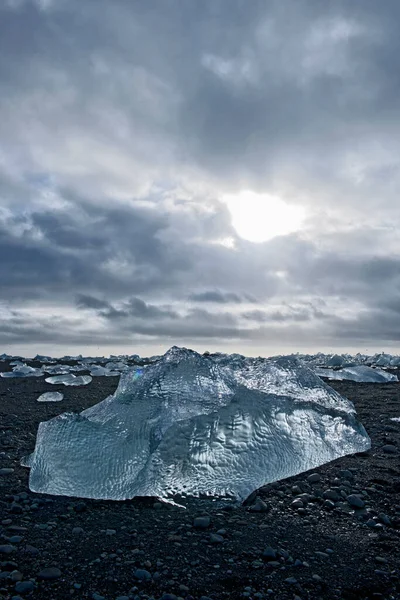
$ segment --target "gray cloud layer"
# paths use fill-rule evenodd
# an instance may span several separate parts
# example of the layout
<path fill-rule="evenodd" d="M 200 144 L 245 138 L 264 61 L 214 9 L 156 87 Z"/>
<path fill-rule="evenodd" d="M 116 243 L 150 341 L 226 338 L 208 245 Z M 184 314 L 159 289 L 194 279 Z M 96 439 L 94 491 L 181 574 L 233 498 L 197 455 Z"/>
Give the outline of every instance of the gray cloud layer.
<path fill-rule="evenodd" d="M 399 194 L 400 82 L 398 65 L 400 6 L 396 0 L 323 3 L 312 0 L 246 1 L 129 2 L 125 0 L 6 0 L 0 7 L 0 333 L 6 350 L 55 345 L 74 351 L 93 345 L 105 351 L 131 347 L 134 353 L 173 343 L 271 354 L 284 349 L 371 346 L 395 347 L 399 340 L 400 287 Z M 305 206 L 307 217 L 302 231 L 255 244 L 239 238 L 222 196 L 245 189 L 278 195 L 289 203 Z"/>

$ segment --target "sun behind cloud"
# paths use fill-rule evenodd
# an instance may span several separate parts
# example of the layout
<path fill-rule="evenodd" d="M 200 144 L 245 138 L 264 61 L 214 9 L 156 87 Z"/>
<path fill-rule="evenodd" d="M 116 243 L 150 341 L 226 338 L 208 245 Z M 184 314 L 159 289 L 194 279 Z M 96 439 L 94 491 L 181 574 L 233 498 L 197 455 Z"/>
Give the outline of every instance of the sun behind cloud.
<path fill-rule="evenodd" d="M 259 194 L 249 190 L 244 190 L 237 194 L 232 194 L 224 195 L 222 199 L 227 205 L 230 212 L 233 226 L 240 237 L 249 241 L 257 243 L 264 242 L 277 236 L 285 235 L 297 231 L 302 227 L 305 217 L 305 211 L 303 207 L 299 206 L 290 205 L 286 203 L 278 197 L 266 194 Z"/>

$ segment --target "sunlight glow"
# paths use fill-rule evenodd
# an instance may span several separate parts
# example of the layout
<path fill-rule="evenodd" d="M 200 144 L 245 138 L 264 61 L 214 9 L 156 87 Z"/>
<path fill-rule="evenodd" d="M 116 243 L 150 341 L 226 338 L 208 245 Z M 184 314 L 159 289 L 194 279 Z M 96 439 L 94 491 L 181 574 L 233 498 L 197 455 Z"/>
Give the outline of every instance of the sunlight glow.
<path fill-rule="evenodd" d="M 232 224 L 239 236 L 251 242 L 260 243 L 281 235 L 286 235 L 301 229 L 305 216 L 305 211 L 303 207 L 291 205 L 286 203 L 278 197 L 265 194 L 258 194 L 248 190 L 244 190 L 237 194 L 224 195 L 222 199 L 226 204 L 231 214 Z"/>

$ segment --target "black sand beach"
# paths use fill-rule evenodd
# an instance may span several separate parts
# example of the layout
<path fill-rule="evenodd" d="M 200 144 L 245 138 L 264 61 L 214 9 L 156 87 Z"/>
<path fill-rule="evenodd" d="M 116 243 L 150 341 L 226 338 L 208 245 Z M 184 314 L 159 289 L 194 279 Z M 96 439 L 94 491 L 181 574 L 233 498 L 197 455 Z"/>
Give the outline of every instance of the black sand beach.
<path fill-rule="evenodd" d="M 0 599 L 31 598 L 40 600 L 150 598 L 169 600 L 179 597 L 189 600 L 204 598 L 292 599 L 400 599 L 400 423 L 389 420 L 400 415 L 400 384 L 361 384 L 349 382 L 332 382 L 333 387 L 355 403 L 359 417 L 372 439 L 372 450 L 364 454 L 344 457 L 310 472 L 262 488 L 247 506 L 227 506 L 226 502 L 195 499 L 186 502 L 186 510 L 162 504 L 153 498 L 140 498 L 123 502 L 98 501 L 39 495 L 30 492 L 28 485 L 29 470 L 19 465 L 20 458 L 33 450 L 38 423 L 66 411 L 79 411 L 100 401 L 115 390 L 119 378 L 97 377 L 87 386 L 79 388 L 48 385 L 43 378 L 0 379 Z M 36 403 L 37 396 L 46 391 L 61 391 L 65 395 L 62 403 Z M 8 363 L 0 363 L 0 370 L 9 370 Z"/>

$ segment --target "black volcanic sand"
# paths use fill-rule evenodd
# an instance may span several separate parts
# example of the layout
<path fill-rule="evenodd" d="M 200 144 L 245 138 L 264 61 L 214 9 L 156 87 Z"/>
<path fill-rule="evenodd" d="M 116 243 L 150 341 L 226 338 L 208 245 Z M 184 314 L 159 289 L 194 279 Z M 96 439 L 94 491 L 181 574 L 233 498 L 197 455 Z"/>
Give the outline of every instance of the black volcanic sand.
<path fill-rule="evenodd" d="M 20 458 L 33 450 L 38 423 L 65 411 L 79 411 L 100 401 L 115 390 L 119 378 L 95 378 L 88 386 L 76 388 L 46 384 L 42 378 L 0 379 L 0 469 L 13 468 L 13 473 L 0 475 L 0 598 L 75 599 L 158 598 L 170 599 L 231 598 L 321 599 L 400 598 L 400 453 L 400 424 L 389 419 L 400 415 L 400 384 L 361 384 L 349 382 L 333 382 L 332 387 L 353 401 L 361 419 L 372 439 L 372 451 L 343 458 L 314 470 L 321 480 L 312 484 L 308 480 L 309 472 L 265 487 L 244 507 L 227 502 L 196 499 L 185 501 L 186 510 L 159 503 L 155 498 L 139 498 L 123 502 L 84 500 L 31 493 L 28 486 L 28 470 L 19 465 Z M 45 391 L 62 391 L 65 399 L 59 403 L 37 403 L 36 398 Z M 353 494 L 362 497 L 365 507 L 353 509 L 346 498 Z M 210 517 L 199 522 L 204 528 L 194 526 L 194 517 Z M 0 369 L 9 370 L 7 363 L 0 363 Z"/>

